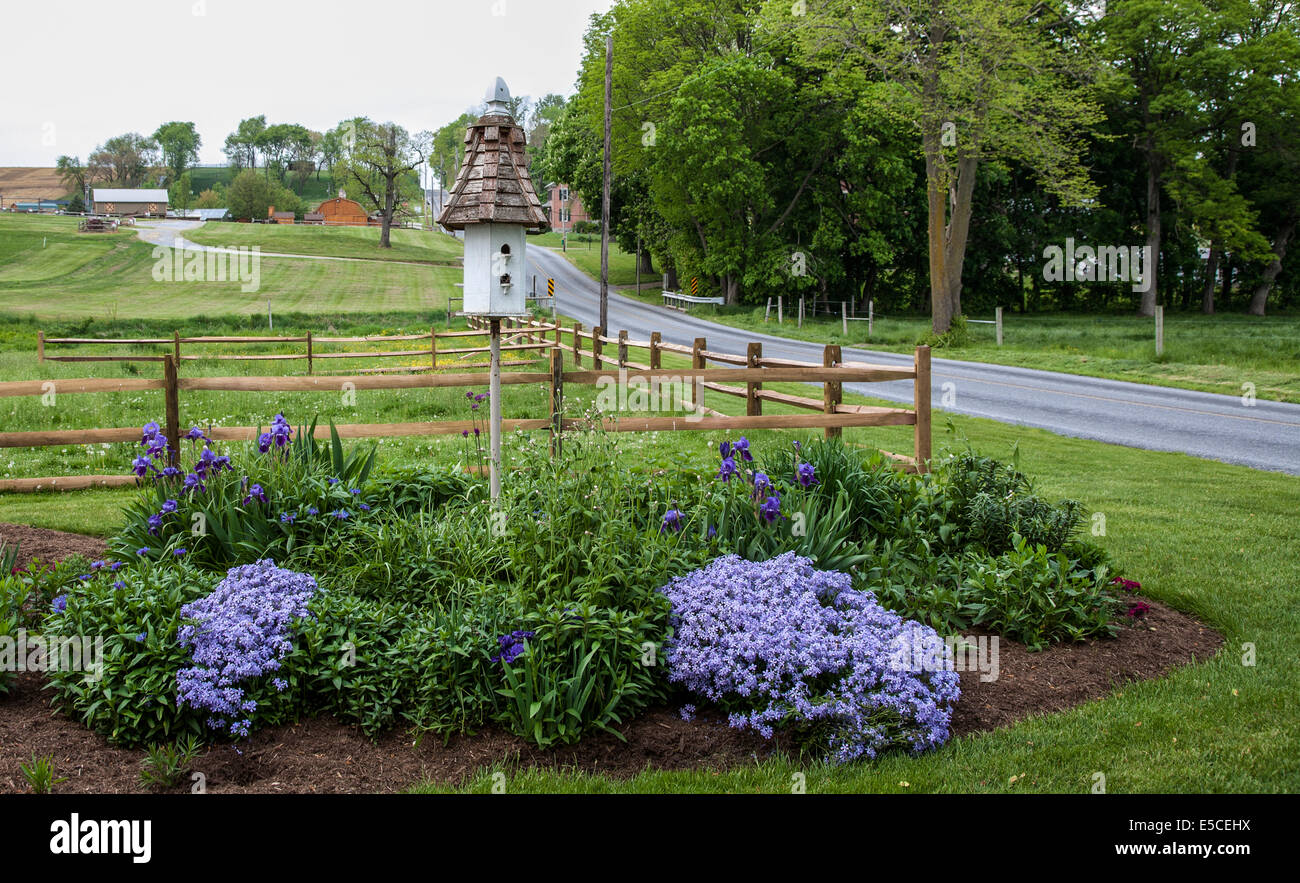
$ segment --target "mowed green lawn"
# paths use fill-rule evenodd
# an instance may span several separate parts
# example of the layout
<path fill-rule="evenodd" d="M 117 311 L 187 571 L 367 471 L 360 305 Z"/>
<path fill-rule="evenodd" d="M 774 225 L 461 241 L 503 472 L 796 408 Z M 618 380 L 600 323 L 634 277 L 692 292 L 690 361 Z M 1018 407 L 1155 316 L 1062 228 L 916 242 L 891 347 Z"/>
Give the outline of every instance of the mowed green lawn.
<path fill-rule="evenodd" d="M 463 253 L 463 244 L 454 237 L 438 232 L 400 228 L 390 230 L 391 248 L 385 249 L 379 245 L 381 231 L 379 227 L 330 227 L 305 225 L 244 224 L 224 222 L 209 222 L 187 234 L 186 238 L 196 243 L 213 246 L 244 247 L 258 246 L 264 252 L 458 265 Z"/>
<path fill-rule="evenodd" d="M 330 261 L 264 257 L 259 260 L 256 290 L 244 291 L 245 284 L 238 281 L 156 281 L 153 246 L 138 239 L 133 231 L 105 235 L 76 233 L 76 219 L 0 214 L 0 314 L 33 318 L 45 322 L 75 319 L 184 318 L 224 314 L 266 315 L 269 300 L 273 313 L 315 313 L 444 311 L 463 271 L 451 266 L 418 266 L 391 262 Z M 224 225 L 233 228 L 251 225 Z"/>

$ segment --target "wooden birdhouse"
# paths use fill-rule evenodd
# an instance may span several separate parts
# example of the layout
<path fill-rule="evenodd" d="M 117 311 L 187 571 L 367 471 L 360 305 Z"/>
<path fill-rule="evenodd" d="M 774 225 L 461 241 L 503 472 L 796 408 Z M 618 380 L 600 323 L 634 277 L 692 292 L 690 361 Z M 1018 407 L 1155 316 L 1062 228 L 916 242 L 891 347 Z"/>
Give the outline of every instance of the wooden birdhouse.
<path fill-rule="evenodd" d="M 448 229 L 464 231 L 464 314 L 489 317 L 526 316 L 526 232 L 542 228 L 546 221 L 526 164 L 524 131 L 510 115 L 508 87 L 500 77 L 488 91 L 486 113 L 466 131 L 464 159 L 438 222 Z"/>

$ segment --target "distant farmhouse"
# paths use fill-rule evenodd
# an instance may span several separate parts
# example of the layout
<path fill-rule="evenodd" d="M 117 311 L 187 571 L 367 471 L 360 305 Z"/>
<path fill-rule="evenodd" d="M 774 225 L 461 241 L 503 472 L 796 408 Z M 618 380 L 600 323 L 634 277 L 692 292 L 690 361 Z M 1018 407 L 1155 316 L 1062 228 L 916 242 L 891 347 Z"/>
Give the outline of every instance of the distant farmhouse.
<path fill-rule="evenodd" d="M 592 220 L 586 210 L 579 195 L 568 184 L 561 183 L 550 186 L 546 207 L 552 229 L 563 234 L 572 231 L 575 224 Z"/>
<path fill-rule="evenodd" d="M 117 189 L 95 188 L 93 192 L 93 209 L 95 214 L 99 214 L 126 217 L 165 217 L 168 206 L 168 191 L 164 189 Z"/>

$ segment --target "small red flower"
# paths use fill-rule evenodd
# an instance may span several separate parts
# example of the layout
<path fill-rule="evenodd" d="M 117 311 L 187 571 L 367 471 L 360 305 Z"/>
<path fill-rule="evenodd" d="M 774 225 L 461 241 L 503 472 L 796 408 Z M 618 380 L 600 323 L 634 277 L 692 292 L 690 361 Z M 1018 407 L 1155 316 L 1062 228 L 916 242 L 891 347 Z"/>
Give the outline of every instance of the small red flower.
<path fill-rule="evenodd" d="M 1120 586 L 1124 591 L 1131 592 L 1135 592 L 1139 590 L 1141 586 L 1140 582 L 1119 577 L 1115 577 L 1110 583 Z"/>
<path fill-rule="evenodd" d="M 1130 606 L 1125 615 L 1131 618 L 1142 618 L 1151 608 L 1149 604 L 1140 601 Z"/>

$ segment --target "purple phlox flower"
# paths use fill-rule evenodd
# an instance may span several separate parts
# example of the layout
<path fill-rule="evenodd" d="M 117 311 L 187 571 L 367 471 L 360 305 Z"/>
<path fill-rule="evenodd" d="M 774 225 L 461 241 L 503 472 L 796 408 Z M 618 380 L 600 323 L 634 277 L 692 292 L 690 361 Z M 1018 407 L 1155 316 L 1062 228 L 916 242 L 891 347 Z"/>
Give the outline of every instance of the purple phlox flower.
<path fill-rule="evenodd" d="M 799 464 L 796 469 L 797 478 L 801 486 L 807 488 L 819 482 L 815 476 L 815 468 L 812 463 L 805 462 Z"/>
<path fill-rule="evenodd" d="M 683 513 L 675 507 L 667 511 L 663 517 L 659 530 L 660 534 L 667 530 L 674 532 L 680 532 L 683 528 Z"/>
<path fill-rule="evenodd" d="M 871 593 L 855 590 L 849 574 L 816 570 L 810 560 L 788 553 L 763 562 L 751 562 L 728 554 L 662 588 L 672 605 L 673 635 L 664 649 L 668 678 L 705 700 L 724 703 L 732 709 L 728 722 L 734 727 L 751 729 L 770 739 L 781 725 L 812 726 L 827 734 L 826 747 L 838 763 L 875 755 L 894 746 L 917 752 L 942 744 L 948 738 L 952 709 L 960 695 L 958 674 L 953 667 L 952 650 L 934 630 L 881 607 Z"/>
<path fill-rule="evenodd" d="M 282 659 L 292 651 L 295 622 L 309 615 L 308 603 L 318 586 L 311 576 L 275 567 L 270 559 L 232 569 L 212 593 L 180 609 L 184 623 L 176 634 L 179 645 L 190 648 L 192 666 L 177 672 L 176 683 L 179 705 L 209 712 L 208 726 L 224 729 L 232 736 L 248 736 L 258 703 L 245 695 L 245 686 L 252 680 L 279 671 Z"/>
<path fill-rule="evenodd" d="M 681 719 L 688 722 L 693 721 L 696 715 L 696 707 L 692 704 L 686 704 L 681 707 L 679 712 Z"/>
<path fill-rule="evenodd" d="M 66 610 L 68 596 L 66 593 L 55 597 L 52 601 L 52 606 L 55 611 L 62 612 Z"/>
<path fill-rule="evenodd" d="M 717 477 L 726 482 L 738 473 L 738 469 L 734 459 L 730 456 L 722 459 Z"/>

